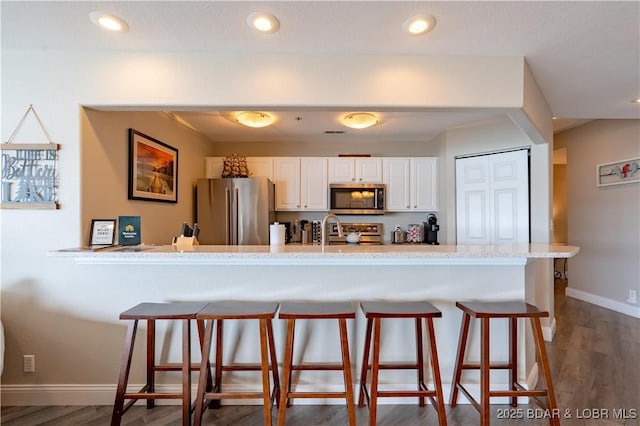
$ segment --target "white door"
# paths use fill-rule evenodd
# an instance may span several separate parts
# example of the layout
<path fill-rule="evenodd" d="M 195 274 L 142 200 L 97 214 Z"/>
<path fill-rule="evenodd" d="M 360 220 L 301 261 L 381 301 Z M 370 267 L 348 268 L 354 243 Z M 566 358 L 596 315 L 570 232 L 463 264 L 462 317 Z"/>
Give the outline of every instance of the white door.
<path fill-rule="evenodd" d="M 456 202 L 457 224 L 457 244 L 466 244 L 529 243 L 529 193 L 528 150 L 519 150 L 510 152 L 456 159 Z"/>

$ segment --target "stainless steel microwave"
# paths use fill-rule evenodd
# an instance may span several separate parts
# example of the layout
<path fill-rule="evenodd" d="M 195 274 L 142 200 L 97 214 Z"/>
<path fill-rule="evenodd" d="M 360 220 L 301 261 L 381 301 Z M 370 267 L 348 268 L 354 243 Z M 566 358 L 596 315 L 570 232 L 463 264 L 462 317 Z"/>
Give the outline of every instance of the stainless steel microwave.
<path fill-rule="evenodd" d="M 381 184 L 357 184 L 347 183 L 345 184 L 330 184 L 329 189 L 329 194 L 330 212 L 336 214 L 384 214 L 385 210 L 385 185 Z"/>

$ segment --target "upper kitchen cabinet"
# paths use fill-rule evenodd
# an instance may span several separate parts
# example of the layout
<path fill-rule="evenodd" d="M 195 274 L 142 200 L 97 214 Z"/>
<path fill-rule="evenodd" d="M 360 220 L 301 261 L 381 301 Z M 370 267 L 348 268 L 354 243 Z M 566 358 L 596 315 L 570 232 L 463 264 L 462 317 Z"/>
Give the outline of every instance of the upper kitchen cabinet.
<path fill-rule="evenodd" d="M 329 178 L 329 183 L 383 183 L 383 163 L 382 158 L 328 158 Z"/>
<path fill-rule="evenodd" d="M 276 210 L 301 211 L 328 211 L 327 183 L 327 158 L 313 157 L 279 157 L 273 159 L 276 202 Z"/>
<path fill-rule="evenodd" d="M 399 212 L 416 211 L 437 211 L 437 157 L 416 157 L 414 158 L 385 158 L 383 162 L 384 176 L 384 182 L 386 186 L 386 210 Z"/>
<path fill-rule="evenodd" d="M 246 157 L 248 169 L 251 177 L 263 176 L 268 178 L 273 181 L 274 176 L 273 171 L 273 157 Z M 205 178 L 221 178 L 224 165 L 224 157 L 207 157 L 205 160 Z"/>

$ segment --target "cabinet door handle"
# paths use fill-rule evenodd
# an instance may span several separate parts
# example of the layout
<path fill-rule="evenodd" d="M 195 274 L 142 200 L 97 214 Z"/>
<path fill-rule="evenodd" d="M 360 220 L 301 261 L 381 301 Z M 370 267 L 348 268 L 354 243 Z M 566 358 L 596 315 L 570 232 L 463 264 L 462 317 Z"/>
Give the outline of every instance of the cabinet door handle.
<path fill-rule="evenodd" d="M 414 205 L 414 208 L 417 208 L 417 205 Z"/>
<path fill-rule="evenodd" d="M 305 210 L 308 206 L 306 205 L 304 206 Z"/>
<path fill-rule="evenodd" d="M 409 209 L 410 207 L 410 205 L 407 205 L 406 208 Z"/>

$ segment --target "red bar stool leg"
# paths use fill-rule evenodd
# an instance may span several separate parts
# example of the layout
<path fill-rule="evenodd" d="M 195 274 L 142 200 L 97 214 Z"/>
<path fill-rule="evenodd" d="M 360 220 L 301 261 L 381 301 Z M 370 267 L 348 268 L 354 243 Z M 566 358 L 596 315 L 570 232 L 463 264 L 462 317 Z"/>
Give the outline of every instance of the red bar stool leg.
<path fill-rule="evenodd" d="M 340 317 L 339 324 L 341 345 L 344 376 L 345 387 L 347 408 L 350 426 L 356 426 L 355 409 L 353 390 L 353 385 L 351 371 L 351 367 L 349 355 L 348 338 L 346 323 L 346 319 Z"/>
<path fill-rule="evenodd" d="M 424 358 L 423 343 L 422 322 L 421 318 L 415 318 L 416 340 L 416 360 L 417 368 L 418 390 L 421 390 L 424 385 Z M 425 407 L 425 397 L 418 397 L 418 402 L 420 407 Z"/>
<path fill-rule="evenodd" d="M 261 360 L 261 366 L 263 389 L 264 418 L 265 426 L 271 426 L 271 418 L 272 416 L 270 392 L 269 356 L 267 330 L 267 320 L 261 319 L 259 320 L 260 326 L 260 338 Z"/>
<path fill-rule="evenodd" d="M 155 362 L 155 320 L 148 319 L 147 322 L 147 367 L 146 371 L 148 391 L 150 393 L 155 393 L 155 368 L 154 370 Z M 155 399 L 147 399 L 146 404 L 148 409 L 155 407 Z"/>
<path fill-rule="evenodd" d="M 293 354 L 294 327 L 295 323 L 295 319 L 287 319 L 287 328 L 285 350 L 285 355 L 283 376 L 282 389 L 284 390 L 281 394 L 280 399 L 278 417 L 278 426 L 285 426 L 286 417 L 286 409 L 289 403 L 289 400 L 287 396 L 291 388 L 291 369 Z"/>
<path fill-rule="evenodd" d="M 540 321 L 539 317 L 532 317 L 530 319 L 535 342 L 538 352 L 539 359 L 545 378 L 547 390 L 548 406 L 549 413 L 557 413 L 557 406 L 555 394 L 553 387 L 551 372 L 549 364 Z M 560 426 L 559 416 L 553 415 L 550 418 L 550 425 L 555 426 Z"/>
<path fill-rule="evenodd" d="M 111 425 L 114 426 L 120 425 L 123 412 L 124 402 L 124 395 L 126 391 L 131 364 L 138 322 L 138 320 L 134 320 L 129 322 L 125 339 L 125 343 L 122 358 L 120 372 L 113 411 Z"/>
<path fill-rule="evenodd" d="M 516 383 L 518 380 L 518 357 L 517 353 L 518 337 L 518 329 L 517 318 L 509 318 L 509 345 L 510 349 L 509 362 L 510 367 L 509 374 L 509 379 L 511 387 L 511 390 L 516 391 L 518 390 Z M 511 398 L 511 406 L 516 407 L 518 399 L 516 395 Z"/>
<path fill-rule="evenodd" d="M 274 337 L 272 321 L 268 320 L 266 323 L 267 329 L 268 344 L 269 346 L 270 360 L 274 384 L 273 393 L 271 399 L 271 404 L 277 405 L 279 401 L 280 393 L 280 386 L 278 366 L 276 354 L 275 349 L 275 341 Z"/>
<path fill-rule="evenodd" d="M 381 318 L 373 318 L 374 327 L 373 350 L 372 370 L 371 389 L 369 403 L 369 426 L 375 426 L 377 421 L 377 406 L 378 394 L 380 355 Z"/>
<path fill-rule="evenodd" d="M 461 324 L 459 341 L 455 364 L 454 375 L 452 381 L 452 390 L 450 400 L 450 405 L 453 409 L 457 405 L 458 389 L 458 385 L 461 381 L 462 369 L 464 362 L 468 335 L 471 316 L 463 312 L 463 318 Z"/>
<path fill-rule="evenodd" d="M 434 384 L 436 393 L 436 409 L 438 414 L 439 424 L 441 426 L 446 426 L 446 414 L 442 389 L 439 362 L 437 352 L 435 333 L 434 326 L 432 318 L 427 318 L 427 329 L 430 348 L 430 357 L 433 373 Z"/>
<path fill-rule="evenodd" d="M 480 414 L 481 418 L 480 426 L 488 426 L 490 423 L 490 377 L 489 373 L 490 365 L 490 341 L 489 318 L 481 318 L 481 332 L 480 377 L 480 382 L 481 402 L 480 400 L 481 412 Z"/>
<path fill-rule="evenodd" d="M 208 359 L 212 343 L 212 338 L 214 322 L 212 319 L 205 322 L 204 341 L 201 347 L 202 349 L 202 359 Z M 194 413 L 194 425 L 199 426 L 202 422 L 202 417 L 204 406 L 204 395 L 197 392 Z M 204 362 L 201 362 L 200 369 L 198 389 L 204 389 L 207 378 L 208 364 Z"/>
<path fill-rule="evenodd" d="M 358 407 L 365 407 L 365 396 L 368 404 L 370 400 L 366 386 L 368 373 L 371 344 L 373 321 L 372 319 L 367 319 L 365 336 L 364 345 L 364 349 L 362 367 L 360 379 L 360 391 L 358 401 Z"/>
<path fill-rule="evenodd" d="M 183 392 L 182 399 L 182 420 L 183 426 L 190 426 L 191 422 L 191 319 L 182 320 L 182 370 L 182 388 Z M 206 366 L 206 363 L 202 362 L 202 364 Z"/>

